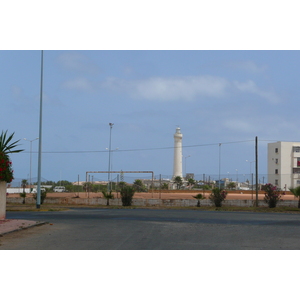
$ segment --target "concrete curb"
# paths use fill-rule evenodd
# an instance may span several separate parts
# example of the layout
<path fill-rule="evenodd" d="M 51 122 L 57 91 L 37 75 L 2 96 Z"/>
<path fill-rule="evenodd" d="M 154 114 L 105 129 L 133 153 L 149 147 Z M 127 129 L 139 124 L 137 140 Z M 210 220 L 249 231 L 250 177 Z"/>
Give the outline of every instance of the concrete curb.
<path fill-rule="evenodd" d="M 0 220 L 0 237 L 6 234 L 30 228 L 32 227 L 44 225 L 48 223 L 49 222 L 32 221 L 26 220 L 6 219 L 4 220 Z"/>

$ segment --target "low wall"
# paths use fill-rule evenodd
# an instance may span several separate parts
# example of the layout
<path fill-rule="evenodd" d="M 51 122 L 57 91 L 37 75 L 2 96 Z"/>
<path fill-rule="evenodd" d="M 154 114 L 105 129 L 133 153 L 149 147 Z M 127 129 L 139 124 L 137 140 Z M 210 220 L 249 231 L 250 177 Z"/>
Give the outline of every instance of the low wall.
<path fill-rule="evenodd" d="M 194 199 L 133 199 L 132 205 L 137 206 L 143 206 L 145 207 L 150 206 L 191 207 L 195 207 L 198 200 Z M 44 201 L 45 204 L 60 205 L 106 205 L 107 200 L 103 198 L 49 198 Z M 252 207 L 255 200 L 226 200 L 223 202 L 223 206 L 229 206 Z M 298 200 L 281 200 L 276 206 L 297 207 L 298 205 Z M 16 197 L 14 198 L 7 198 L 7 204 L 22 204 L 23 198 Z M 109 201 L 110 205 L 122 206 L 122 203 L 121 199 L 112 199 Z M 212 206 L 210 199 L 201 200 L 201 206 Z M 26 198 L 26 204 L 35 204 L 35 199 L 31 198 Z M 259 207 L 267 207 L 267 203 L 264 202 L 264 200 L 258 200 Z"/>

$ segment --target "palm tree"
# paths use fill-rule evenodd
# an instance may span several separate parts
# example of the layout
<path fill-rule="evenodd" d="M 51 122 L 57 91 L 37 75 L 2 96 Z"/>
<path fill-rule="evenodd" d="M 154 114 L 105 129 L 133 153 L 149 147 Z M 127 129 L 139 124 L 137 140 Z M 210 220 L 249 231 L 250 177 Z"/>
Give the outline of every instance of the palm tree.
<path fill-rule="evenodd" d="M 295 188 L 292 188 L 288 189 L 292 192 L 295 197 L 298 197 L 298 208 L 300 208 L 300 186 L 299 186 Z"/>
<path fill-rule="evenodd" d="M 236 188 L 236 184 L 234 182 L 230 182 L 227 184 L 227 188 L 231 190 L 234 190 L 232 189 Z"/>
<path fill-rule="evenodd" d="M 205 199 L 205 197 L 200 193 L 195 196 L 192 197 L 198 200 L 197 203 L 197 207 L 200 207 L 200 200 Z"/>
<path fill-rule="evenodd" d="M 182 187 L 183 182 L 182 178 L 180 176 L 176 176 L 174 179 L 174 183 L 177 185 L 177 189 L 180 189 L 181 185 Z"/>
<path fill-rule="evenodd" d="M 107 206 L 109 206 L 109 201 L 110 199 L 114 199 L 114 197 L 112 193 L 112 191 L 106 192 L 107 191 L 102 191 L 102 193 L 104 197 L 107 201 Z"/>

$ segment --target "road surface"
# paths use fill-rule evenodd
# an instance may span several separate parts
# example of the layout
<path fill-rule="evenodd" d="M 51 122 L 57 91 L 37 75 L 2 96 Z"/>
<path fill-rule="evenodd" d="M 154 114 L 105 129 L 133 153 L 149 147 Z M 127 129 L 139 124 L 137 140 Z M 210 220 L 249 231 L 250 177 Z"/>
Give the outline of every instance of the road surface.
<path fill-rule="evenodd" d="M 39 250 L 37 249 L 78 250 L 90 249 L 99 250 L 103 249 L 110 250 L 142 250 L 201 249 L 210 250 L 217 249 L 221 250 L 266 249 L 300 249 L 300 218 L 299 214 L 279 213 L 225 212 L 219 211 L 175 210 L 137 209 L 107 209 L 77 208 L 66 211 L 54 212 L 7 212 L 7 218 L 46 221 L 48 224 L 9 234 L 0 237 L 0 250 L 18 249 Z"/>

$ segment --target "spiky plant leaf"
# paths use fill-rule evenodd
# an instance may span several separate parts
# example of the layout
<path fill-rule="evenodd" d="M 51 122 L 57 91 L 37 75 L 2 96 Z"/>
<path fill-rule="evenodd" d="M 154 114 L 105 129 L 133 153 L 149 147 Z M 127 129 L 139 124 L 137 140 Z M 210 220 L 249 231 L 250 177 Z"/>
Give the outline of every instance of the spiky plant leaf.
<path fill-rule="evenodd" d="M 18 153 L 24 151 L 24 149 L 13 149 L 18 146 L 20 146 L 17 144 L 20 140 L 10 143 L 13 138 L 14 134 L 14 133 L 7 137 L 7 130 L 4 132 L 3 130 L 0 136 L 0 152 L 5 153 L 3 154 L 7 155 L 11 153 Z"/>

